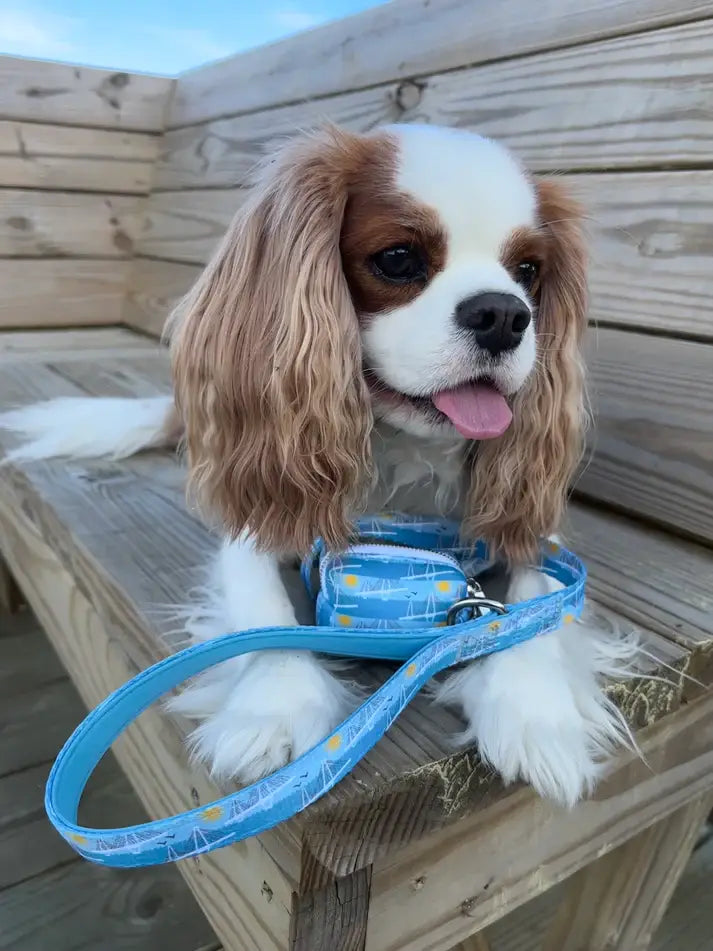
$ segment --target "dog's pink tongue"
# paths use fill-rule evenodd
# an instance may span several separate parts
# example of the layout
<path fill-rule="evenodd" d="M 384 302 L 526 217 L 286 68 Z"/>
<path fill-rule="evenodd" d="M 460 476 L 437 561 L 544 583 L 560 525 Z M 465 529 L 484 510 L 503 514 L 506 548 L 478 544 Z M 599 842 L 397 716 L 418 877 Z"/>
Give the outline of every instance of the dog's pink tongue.
<path fill-rule="evenodd" d="M 502 435 L 508 427 L 512 419 L 512 412 L 505 399 L 490 383 L 469 383 L 452 389 L 439 392 L 432 397 L 433 405 L 450 419 L 456 429 L 465 437 L 478 440 L 492 438 Z"/>

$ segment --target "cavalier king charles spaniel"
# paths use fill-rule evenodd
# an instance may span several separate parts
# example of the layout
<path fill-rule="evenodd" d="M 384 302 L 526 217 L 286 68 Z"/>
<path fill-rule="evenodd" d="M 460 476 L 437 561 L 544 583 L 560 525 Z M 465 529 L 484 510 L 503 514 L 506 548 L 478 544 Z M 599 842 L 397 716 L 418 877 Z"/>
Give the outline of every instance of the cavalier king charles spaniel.
<path fill-rule="evenodd" d="M 195 640 L 239 629 L 296 624 L 295 609 L 281 578 L 280 562 L 307 551 L 317 536 L 336 549 L 348 542 L 355 514 L 385 510 L 457 515 L 470 536 L 485 538 L 507 568 L 507 601 L 518 601 L 546 592 L 554 582 L 530 566 L 542 537 L 558 531 L 571 478 L 580 458 L 585 414 L 581 344 L 586 325 L 586 260 L 581 210 L 560 181 L 535 179 L 499 144 L 466 131 L 401 124 L 360 136 L 332 127 L 290 141 L 266 162 L 210 264 L 168 321 L 175 397 L 144 399 L 61 399 L 6 413 L 0 424 L 26 437 L 11 459 L 120 455 L 185 440 L 192 488 L 205 511 L 218 518 L 224 537 L 204 603 L 187 623 Z M 522 777 L 542 795 L 570 805 L 592 788 L 608 753 L 627 738 L 626 725 L 603 691 L 603 680 L 631 656 L 625 643 L 585 621 L 458 669 L 436 687 L 436 699 L 457 707 L 467 724 L 461 740 L 476 746 L 507 783 Z M 248 782 L 276 769 L 322 740 L 357 702 L 357 693 L 328 663 L 307 651 L 267 652 L 227 662 L 201 676 L 172 702 L 173 708 L 196 720 L 192 748 L 215 774 Z"/>

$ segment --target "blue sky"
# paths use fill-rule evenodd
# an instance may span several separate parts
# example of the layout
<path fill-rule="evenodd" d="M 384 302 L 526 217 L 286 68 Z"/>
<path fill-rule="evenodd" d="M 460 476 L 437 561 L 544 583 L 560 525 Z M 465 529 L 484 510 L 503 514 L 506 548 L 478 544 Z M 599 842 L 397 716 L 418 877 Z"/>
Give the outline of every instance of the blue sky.
<path fill-rule="evenodd" d="M 145 71 L 171 75 L 202 64 L 377 5 L 380 0 L 198 0 L 118 0 L 0 0 L 0 53 L 64 61 L 131 71 Z"/>

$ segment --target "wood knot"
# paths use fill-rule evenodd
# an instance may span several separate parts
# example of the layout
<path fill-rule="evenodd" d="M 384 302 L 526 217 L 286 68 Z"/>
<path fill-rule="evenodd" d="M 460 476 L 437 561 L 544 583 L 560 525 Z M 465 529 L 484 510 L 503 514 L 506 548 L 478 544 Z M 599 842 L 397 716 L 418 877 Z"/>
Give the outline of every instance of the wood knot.
<path fill-rule="evenodd" d="M 261 889 L 261 893 L 265 898 L 269 904 L 273 899 L 273 892 L 269 885 L 264 880 Z"/>
<path fill-rule="evenodd" d="M 426 877 L 427 876 L 423 875 L 418 877 L 411 880 L 410 885 L 411 889 L 415 891 L 420 891 L 424 886 L 426 881 Z"/>
<path fill-rule="evenodd" d="M 420 104 L 426 83 L 421 83 L 411 80 L 407 80 L 400 83 L 396 89 L 394 96 L 394 100 L 398 108 L 404 112 L 409 111 L 415 108 Z"/>

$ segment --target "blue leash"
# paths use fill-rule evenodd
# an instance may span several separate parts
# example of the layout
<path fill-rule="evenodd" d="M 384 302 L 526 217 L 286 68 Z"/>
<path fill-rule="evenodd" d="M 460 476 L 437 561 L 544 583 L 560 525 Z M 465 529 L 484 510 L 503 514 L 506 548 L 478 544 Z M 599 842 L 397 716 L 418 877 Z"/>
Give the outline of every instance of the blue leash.
<path fill-rule="evenodd" d="M 335 556 L 318 545 L 303 567 L 303 578 L 317 598 L 317 627 L 278 627 L 229 634 L 183 650 L 135 676 L 96 707 L 72 734 L 55 761 L 46 785 L 45 806 L 49 819 L 66 841 L 83 857 L 107 866 L 130 867 L 160 864 L 206 853 L 265 831 L 306 808 L 333 787 L 367 754 L 425 683 L 444 669 L 505 649 L 574 621 L 583 610 L 586 569 L 574 554 L 554 544 L 544 543 L 540 569 L 565 585 L 561 590 L 511 606 L 485 599 L 477 584 L 462 569 L 487 565 L 487 551 L 481 543 L 470 549 L 460 548 L 451 523 L 410 519 L 370 519 L 359 521 L 360 543 Z M 273 774 L 212 804 L 167 818 L 118 829 L 94 829 L 76 825 L 79 802 L 91 772 L 122 731 L 162 695 L 210 667 L 240 655 L 266 649 L 309 650 L 325 654 L 406 662 L 370 697 L 362 703 L 334 732 L 311 750 Z M 374 618 L 375 605 L 382 602 L 391 608 L 402 596 L 399 618 Z M 415 536 L 422 544 L 428 536 L 431 550 L 411 544 Z M 315 572 L 319 577 L 319 590 L 313 589 Z"/>

